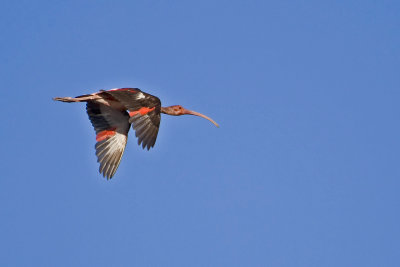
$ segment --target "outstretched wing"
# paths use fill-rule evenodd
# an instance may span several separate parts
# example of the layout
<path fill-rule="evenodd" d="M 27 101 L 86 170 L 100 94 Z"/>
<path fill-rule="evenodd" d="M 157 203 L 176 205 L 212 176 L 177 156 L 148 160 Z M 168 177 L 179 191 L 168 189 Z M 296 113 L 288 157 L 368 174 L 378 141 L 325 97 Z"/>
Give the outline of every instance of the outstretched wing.
<path fill-rule="evenodd" d="M 107 91 L 102 91 L 110 95 L 121 103 L 129 112 L 130 119 L 129 120 L 135 132 L 136 137 L 138 137 L 138 145 L 142 145 L 143 148 L 147 147 L 147 150 L 154 146 L 157 138 L 161 117 L 160 113 L 161 111 L 161 103 L 159 98 L 141 91 L 139 88 L 122 88 L 118 89 L 114 89 Z"/>
<path fill-rule="evenodd" d="M 115 173 L 120 163 L 127 141 L 127 137 L 130 125 L 128 112 L 115 109 L 108 106 L 90 101 L 88 101 L 86 107 L 89 118 L 96 132 L 96 139 L 97 143 L 95 144 L 97 160 L 100 164 L 99 171 L 102 175 L 108 179 L 111 179 Z"/>

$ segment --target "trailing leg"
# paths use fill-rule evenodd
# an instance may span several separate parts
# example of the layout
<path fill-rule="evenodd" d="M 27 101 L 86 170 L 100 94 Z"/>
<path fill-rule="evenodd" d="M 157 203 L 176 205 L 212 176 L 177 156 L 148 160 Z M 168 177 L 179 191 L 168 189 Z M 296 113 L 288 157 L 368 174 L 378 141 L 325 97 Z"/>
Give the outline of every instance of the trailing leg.
<path fill-rule="evenodd" d="M 58 101 L 71 103 L 74 102 L 86 102 L 90 100 L 94 100 L 100 98 L 96 95 L 95 95 L 87 94 L 89 95 L 85 95 L 74 97 L 76 98 L 70 97 L 54 97 L 53 100 Z"/>

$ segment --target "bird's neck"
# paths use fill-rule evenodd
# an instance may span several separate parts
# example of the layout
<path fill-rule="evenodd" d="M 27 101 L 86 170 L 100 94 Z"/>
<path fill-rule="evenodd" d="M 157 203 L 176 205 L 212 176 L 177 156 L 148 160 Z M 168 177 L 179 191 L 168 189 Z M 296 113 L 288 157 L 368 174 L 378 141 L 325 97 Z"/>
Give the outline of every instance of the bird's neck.
<path fill-rule="evenodd" d="M 167 114 L 169 115 L 173 115 L 173 111 L 172 107 L 161 107 L 161 113 Z"/>
<path fill-rule="evenodd" d="M 168 114 L 168 107 L 161 107 L 161 113 Z"/>
<path fill-rule="evenodd" d="M 161 113 L 162 113 L 175 116 L 183 115 L 182 110 L 181 112 L 182 107 L 181 109 L 177 109 L 178 106 L 174 105 L 176 106 L 161 107 Z"/>

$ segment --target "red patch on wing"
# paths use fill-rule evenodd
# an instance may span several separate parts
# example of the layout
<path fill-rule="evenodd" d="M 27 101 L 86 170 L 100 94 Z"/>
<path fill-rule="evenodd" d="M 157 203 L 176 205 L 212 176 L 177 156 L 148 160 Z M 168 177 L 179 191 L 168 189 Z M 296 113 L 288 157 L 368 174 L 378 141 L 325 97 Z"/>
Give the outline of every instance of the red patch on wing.
<path fill-rule="evenodd" d="M 132 88 L 119 88 L 115 89 L 108 90 L 110 91 L 127 91 L 132 92 L 136 92 L 138 91 Z"/>
<path fill-rule="evenodd" d="M 131 117 L 136 115 L 140 113 L 140 115 L 144 115 L 154 110 L 155 108 L 156 107 L 151 108 L 145 107 L 143 107 L 138 110 L 134 111 L 130 111 L 129 114 Z"/>
<path fill-rule="evenodd" d="M 110 128 L 112 129 L 104 130 L 100 132 L 96 135 L 96 141 L 99 142 L 104 140 L 116 134 L 116 128 Z"/>

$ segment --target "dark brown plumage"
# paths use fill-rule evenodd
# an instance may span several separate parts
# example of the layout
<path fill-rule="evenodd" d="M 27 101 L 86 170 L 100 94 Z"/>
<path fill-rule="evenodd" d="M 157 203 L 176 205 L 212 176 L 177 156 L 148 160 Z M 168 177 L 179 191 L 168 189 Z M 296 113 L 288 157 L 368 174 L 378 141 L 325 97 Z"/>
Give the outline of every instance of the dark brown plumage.
<path fill-rule="evenodd" d="M 177 116 L 182 115 L 194 115 L 202 117 L 210 121 L 217 126 L 219 125 L 208 117 L 200 113 L 184 109 L 182 106 L 178 105 L 167 107 L 161 107 L 161 103 L 160 99 L 152 95 L 146 93 L 137 88 L 119 88 L 106 91 L 104 90 L 94 93 L 75 97 L 57 97 L 53 100 L 65 102 L 86 102 L 86 109 L 90 120 L 96 132 L 96 155 L 100 164 L 99 172 L 109 179 L 113 177 L 120 163 L 126 144 L 130 126 L 131 124 L 138 139 L 138 144 L 148 150 L 155 145 L 158 133 L 161 117 L 161 113 Z"/>

